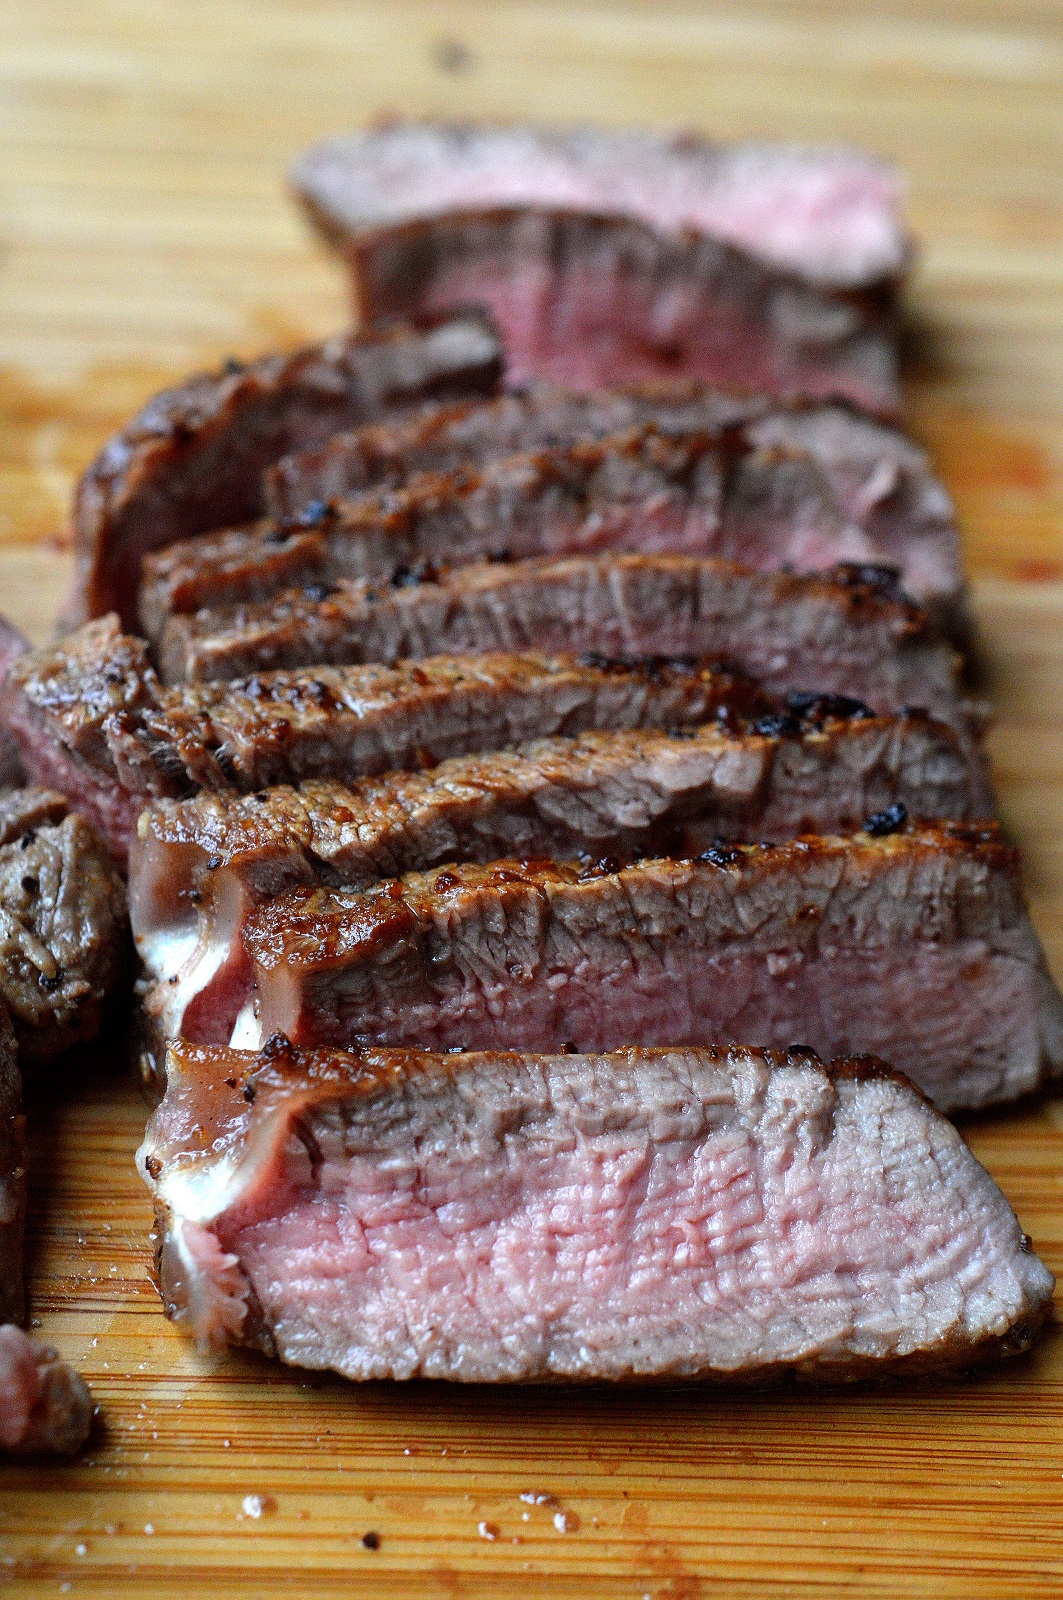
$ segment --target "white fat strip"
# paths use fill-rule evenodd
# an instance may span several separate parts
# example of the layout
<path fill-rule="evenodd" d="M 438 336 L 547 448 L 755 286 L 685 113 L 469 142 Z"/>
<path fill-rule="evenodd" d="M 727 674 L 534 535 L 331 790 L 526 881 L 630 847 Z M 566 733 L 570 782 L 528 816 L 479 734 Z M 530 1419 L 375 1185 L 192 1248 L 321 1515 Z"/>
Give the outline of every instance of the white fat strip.
<path fill-rule="evenodd" d="M 245 1003 L 237 1017 L 230 1041 L 230 1048 L 242 1050 L 260 1050 L 264 1041 L 262 1025 L 255 1011 L 254 1000 L 252 996 Z"/>
<path fill-rule="evenodd" d="M 156 980 L 157 992 L 153 1005 L 160 1027 L 168 1038 L 181 1036 L 185 1011 L 197 995 L 209 986 L 229 958 L 244 908 L 241 885 L 225 876 L 212 900 L 202 906 L 194 922 L 163 924 L 150 931 L 141 931 L 137 939 L 138 950 L 146 968 Z"/>

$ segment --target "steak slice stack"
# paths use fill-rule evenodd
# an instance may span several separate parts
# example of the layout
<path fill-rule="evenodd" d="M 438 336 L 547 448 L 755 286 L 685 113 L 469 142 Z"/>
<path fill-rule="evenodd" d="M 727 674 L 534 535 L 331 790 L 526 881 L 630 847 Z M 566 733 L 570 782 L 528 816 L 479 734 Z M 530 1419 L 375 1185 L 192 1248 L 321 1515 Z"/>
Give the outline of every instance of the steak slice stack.
<path fill-rule="evenodd" d="M 327 589 L 291 590 L 273 600 L 171 618 L 160 649 L 162 675 L 169 682 L 233 679 L 264 670 L 371 661 L 388 663 L 442 653 L 581 650 L 619 658 L 651 654 L 708 657 L 733 663 L 773 692 L 800 690 L 851 695 L 884 712 L 915 704 L 959 728 L 965 722 L 957 698 L 956 657 L 880 569 L 842 567 L 822 576 L 759 573 L 728 562 L 660 553 L 653 556 L 574 556 L 397 572 L 388 580 L 339 580 Z"/>
<path fill-rule="evenodd" d="M 80 481 L 73 514 L 77 583 L 67 612 L 71 625 L 116 609 L 128 626 L 134 622 L 141 556 L 174 540 L 251 519 L 264 511 L 262 471 L 284 454 L 322 444 L 337 431 L 437 397 L 491 393 L 502 370 L 496 330 L 481 312 L 465 311 L 452 317 L 417 319 L 358 336 L 342 336 L 286 356 L 272 356 L 250 364 L 230 362 L 222 372 L 198 377 L 154 397 L 123 431 L 109 441 Z"/>
<path fill-rule="evenodd" d="M 483 465 L 416 475 L 402 487 L 309 508 L 293 524 L 268 520 L 249 527 L 179 542 L 145 559 L 140 599 L 140 626 L 157 642 L 172 615 L 267 598 L 286 588 L 382 575 L 426 561 L 453 566 L 503 551 L 511 558 L 575 553 L 668 551 L 728 559 L 759 570 L 823 571 L 843 562 L 894 566 L 907 592 L 955 630 L 963 627 L 963 586 L 956 533 L 949 522 L 875 518 L 873 504 L 855 519 L 815 457 L 793 447 L 758 447 L 738 433 L 697 432 L 666 437 L 649 427 L 595 441 L 496 458 Z"/>
<path fill-rule="evenodd" d="M 800 1047 L 781 1054 L 745 1048 L 621 1050 L 613 1054 L 427 1054 L 419 1051 L 301 1052 L 276 1039 L 260 1056 L 179 1044 L 169 1052 L 167 1097 L 152 1116 L 138 1160 L 158 1210 L 158 1272 L 167 1313 L 203 1344 L 248 1344 L 298 1366 L 334 1370 L 354 1379 L 432 1377 L 463 1381 L 619 1381 L 696 1378 L 825 1381 L 963 1367 L 1028 1347 L 1044 1315 L 1054 1281 L 1025 1238 L 1008 1203 L 952 1127 L 903 1080 L 873 1061 L 822 1063 Z"/>
<path fill-rule="evenodd" d="M 577 734 L 588 729 L 664 728 L 786 710 L 747 681 L 705 662 L 660 659 L 617 661 L 559 655 L 495 653 L 471 657 L 439 657 L 394 666 L 370 665 L 257 674 L 246 681 L 163 688 L 140 640 L 123 634 L 113 616 L 88 625 L 53 646 L 29 654 L 11 669 L 2 688 L 3 713 L 34 777 L 59 789 L 97 826 L 121 860 L 125 858 L 141 810 L 151 797 L 183 795 L 204 788 L 245 792 L 316 777 L 355 778 L 394 769 L 429 767 L 453 755 L 492 750 L 542 736 Z"/>
<path fill-rule="evenodd" d="M 632 855 L 703 850 L 717 838 L 788 839 L 803 832 L 857 829 L 867 816 L 910 814 L 960 818 L 972 815 L 975 801 L 969 769 L 953 734 L 924 717 L 874 718 L 858 705 L 826 701 L 746 725 L 609 733 L 539 741 L 493 754 L 453 759 L 422 774 L 391 773 L 347 786 L 323 779 L 244 796 L 206 792 L 193 799 L 156 802 L 142 815 L 130 858 L 130 903 L 137 948 L 153 983 L 144 1003 L 156 1035 L 215 1038 L 224 1017 L 233 1025 L 248 982 L 240 926 L 258 903 L 297 885 L 317 884 L 365 889 L 384 879 L 443 863 L 516 857 Z"/>
<path fill-rule="evenodd" d="M 782 845 L 719 844 L 695 860 L 643 860 L 620 869 L 607 860 L 585 864 L 505 861 L 415 873 L 365 892 L 299 887 L 266 902 L 243 924 L 242 941 L 254 979 L 229 1042 L 254 1049 L 278 1030 L 300 1045 L 492 1049 L 612 1049 L 628 1044 L 757 1042 L 776 1049 L 798 1038 L 825 1055 L 873 1052 L 906 1073 L 944 1110 L 1017 1098 L 1063 1068 L 1063 1002 L 1052 983 L 1022 896 L 1016 855 L 993 828 L 945 822 L 887 835 L 807 837 Z M 219 1011 L 212 1043 L 223 1043 L 229 1015 Z"/>
<path fill-rule="evenodd" d="M 322 143 L 302 156 L 293 173 L 296 190 L 326 237 L 342 250 L 353 272 L 355 307 L 361 317 L 443 310 L 475 302 L 491 307 L 503 332 L 511 382 L 535 376 L 580 387 L 687 376 L 734 389 L 774 394 L 843 395 L 873 410 L 894 410 L 899 399 L 891 288 L 907 262 L 907 243 L 898 216 L 898 179 L 890 169 L 856 152 L 716 145 L 697 137 L 591 129 L 392 124 Z"/>

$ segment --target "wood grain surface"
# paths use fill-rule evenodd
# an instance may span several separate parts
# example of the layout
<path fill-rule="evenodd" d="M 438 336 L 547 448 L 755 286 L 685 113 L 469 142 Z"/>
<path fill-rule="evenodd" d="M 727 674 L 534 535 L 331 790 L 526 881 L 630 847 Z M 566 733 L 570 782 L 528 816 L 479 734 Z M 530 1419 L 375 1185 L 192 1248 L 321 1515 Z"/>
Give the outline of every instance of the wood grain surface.
<path fill-rule="evenodd" d="M 911 174 L 911 212 L 924 246 L 911 294 L 910 422 L 931 447 L 960 505 L 998 722 L 991 742 L 1007 820 L 1025 848 L 1030 897 L 1058 976 L 1063 977 L 1063 11 L 1058 0 L 745 0 L 741 3 L 367 3 L 309 0 L 0 0 L 0 603 L 40 638 L 50 630 L 70 564 L 61 536 L 71 482 L 102 440 L 152 390 L 200 364 L 326 333 L 344 319 L 342 285 L 284 197 L 284 166 L 308 140 L 382 110 L 682 123 L 725 134 L 861 140 L 899 159 Z M 301 1376 L 249 1355 L 202 1359 L 165 1322 L 148 1279 L 150 1210 L 131 1163 L 145 1117 L 114 1038 L 35 1090 L 30 1291 L 41 1331 L 84 1370 L 104 1411 L 97 1438 L 77 1465 L 0 1467 L 0 1583 L 20 1595 L 113 1595 L 136 1583 L 167 1596 L 648 1597 L 658 1600 L 757 1595 L 1022 1597 L 1063 1594 L 1063 1339 L 1053 1326 L 1031 1357 L 974 1382 L 836 1394 L 562 1393 L 363 1386 Z M 1063 1095 L 965 1125 L 1049 1264 L 1063 1272 Z"/>

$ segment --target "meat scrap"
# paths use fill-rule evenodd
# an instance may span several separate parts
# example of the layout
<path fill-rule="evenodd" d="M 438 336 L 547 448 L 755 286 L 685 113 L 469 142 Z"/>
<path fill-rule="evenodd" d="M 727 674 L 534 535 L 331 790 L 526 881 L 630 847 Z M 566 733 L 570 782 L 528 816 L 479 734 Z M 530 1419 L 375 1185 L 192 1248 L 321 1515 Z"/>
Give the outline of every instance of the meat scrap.
<path fill-rule="evenodd" d="M 12 1019 L 23 1065 L 47 1062 L 74 1044 L 93 1037 L 130 966 L 128 918 L 124 888 L 116 866 L 89 825 L 56 792 L 26 788 L 0 796 L 0 992 Z"/>
<path fill-rule="evenodd" d="M 1028 1348 L 1042 1322 L 1054 1281 L 1025 1238 L 1007 1201 L 952 1127 L 902 1078 L 870 1060 L 822 1063 L 803 1046 L 781 1053 L 743 1047 L 545 1054 L 300 1051 L 278 1036 L 258 1055 L 175 1042 L 167 1060 L 167 1095 L 151 1119 L 137 1160 L 158 1212 L 158 1274 L 167 1314 L 202 1345 L 248 1344 L 293 1364 L 361 1379 L 431 1377 L 466 1382 L 716 1380 L 826 1382 L 965 1367 Z"/>
<path fill-rule="evenodd" d="M 21 1455 L 73 1455 L 85 1444 L 92 1426 L 94 1410 L 91 1394 L 79 1374 L 61 1360 L 55 1350 L 40 1343 L 14 1324 L 0 1324 L 0 1451 Z"/>

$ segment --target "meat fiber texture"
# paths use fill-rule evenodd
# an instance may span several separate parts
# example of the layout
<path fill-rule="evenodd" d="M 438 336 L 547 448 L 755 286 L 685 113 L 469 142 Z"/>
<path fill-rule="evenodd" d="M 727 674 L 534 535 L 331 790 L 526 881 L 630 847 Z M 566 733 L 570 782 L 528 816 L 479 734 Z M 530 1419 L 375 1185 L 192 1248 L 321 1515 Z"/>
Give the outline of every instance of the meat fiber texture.
<path fill-rule="evenodd" d="M 32 652 L 9 672 L 0 692 L 0 707 L 33 777 L 63 792 L 106 838 L 117 858 L 124 862 L 141 811 L 151 798 L 186 795 L 201 788 L 244 793 L 318 777 L 349 779 L 394 769 L 426 768 L 454 755 L 501 748 L 541 736 L 577 734 L 587 729 L 673 728 L 721 715 L 758 715 L 780 709 L 752 683 L 710 664 L 693 661 L 580 659 L 569 654 L 495 653 L 469 657 L 437 657 L 391 666 L 367 665 L 257 674 L 244 681 L 165 689 L 158 680 L 143 641 L 122 633 L 117 617 L 90 623 L 49 648 Z"/>
<path fill-rule="evenodd" d="M 130 908 L 138 952 L 152 983 L 143 1002 L 156 1037 L 217 1038 L 219 1028 L 233 1027 L 250 982 L 240 929 L 257 904 L 296 885 L 320 884 L 365 889 L 384 879 L 447 862 L 580 855 L 592 859 L 702 850 L 716 839 L 789 839 L 799 834 L 857 828 L 872 814 L 888 821 L 899 814 L 961 818 L 972 815 L 975 800 L 969 769 L 950 730 L 921 717 L 873 718 L 860 705 L 829 702 L 733 729 L 719 722 L 702 728 L 585 734 L 573 739 L 544 740 L 489 755 L 456 758 L 422 774 L 393 773 L 347 786 L 323 779 L 244 796 L 208 792 L 190 800 L 156 802 L 142 814 L 130 859 Z"/>
<path fill-rule="evenodd" d="M 460 1381 L 844 1380 L 961 1368 L 1030 1346 L 1054 1287 L 1002 1194 L 953 1128 L 903 1079 L 867 1060 L 822 1065 L 809 1050 L 625 1049 L 612 1054 L 302 1053 L 275 1039 L 261 1057 L 177 1043 L 169 1054 L 167 1096 L 152 1117 L 137 1160 L 157 1204 L 159 1278 L 168 1315 L 202 1344 L 247 1343 L 300 1367 L 334 1370 L 355 1379 L 432 1377 Z"/>
<path fill-rule="evenodd" d="M 1023 901 L 1016 855 L 994 828 L 958 823 L 875 836 L 805 837 L 780 846 L 719 844 L 695 860 L 643 860 L 628 866 L 505 861 L 415 873 L 367 891 L 301 887 L 280 895 L 250 914 L 241 935 L 255 980 L 228 1042 L 253 1049 L 278 1031 L 305 1047 L 381 1045 L 435 1049 L 611 1049 L 629 1045 L 730 1043 L 750 1038 L 771 1049 L 799 1039 L 826 1056 L 872 1052 L 905 1073 L 943 1110 L 1013 1100 L 1063 1069 L 1063 1008 Z"/>
<path fill-rule="evenodd" d="M 564 447 L 649 427 L 670 438 L 700 433 L 715 436 L 729 460 L 751 454 L 757 470 L 739 499 L 779 516 L 792 516 L 803 530 L 795 556 L 822 565 L 812 548 L 817 527 L 845 535 L 861 560 L 890 559 L 904 566 L 906 587 L 920 602 L 939 609 L 958 634 L 967 627 L 954 510 L 923 449 L 899 431 L 844 405 L 773 405 L 762 397 L 738 397 L 693 384 L 646 386 L 586 393 L 540 385 L 485 401 L 438 405 L 411 416 L 341 434 L 320 449 L 285 458 L 266 473 L 266 506 L 276 522 L 309 522 L 333 501 L 399 487 L 417 473 L 447 473 L 484 466 L 505 456 Z M 763 488 L 774 487 L 774 496 L 763 497 Z M 888 552 L 910 552 L 903 561 Z"/>
<path fill-rule="evenodd" d="M 170 616 L 244 601 L 259 602 L 289 587 L 385 575 L 426 562 L 453 566 L 503 552 L 510 558 L 618 551 L 651 554 L 665 550 L 728 559 L 762 571 L 822 572 L 847 561 L 895 568 L 904 589 L 952 631 L 962 631 L 964 588 L 956 529 L 950 519 L 930 525 L 892 516 L 876 522 L 874 503 L 856 521 L 813 454 L 791 447 L 758 446 L 734 431 L 723 435 L 704 431 L 665 437 L 649 426 L 599 440 L 498 458 L 481 467 L 416 475 L 403 486 L 309 509 L 294 524 L 265 520 L 249 527 L 176 543 L 144 560 L 139 619 L 149 638 L 158 641 Z"/>
<path fill-rule="evenodd" d="M 503 333 L 511 383 L 537 377 L 586 389 L 609 383 L 688 377 L 747 392 L 847 397 L 872 409 L 892 411 L 898 404 L 897 361 L 891 290 L 906 262 L 909 247 L 899 215 L 900 183 L 893 169 L 857 151 L 715 144 L 696 136 L 592 130 L 393 123 L 322 142 L 295 165 L 293 183 L 310 216 L 351 265 L 356 310 L 363 316 L 432 311 L 473 303 L 489 305 Z"/>
<path fill-rule="evenodd" d="M 333 585 L 287 591 L 271 600 L 170 618 L 160 648 L 162 674 L 170 683 L 215 681 L 320 663 L 391 662 L 441 653 L 580 650 L 616 658 L 689 656 L 726 662 L 759 681 L 770 694 L 804 691 L 850 695 L 885 713 L 918 706 L 956 729 L 990 800 L 987 773 L 967 705 L 960 699 L 956 654 L 936 633 L 927 616 L 899 593 L 892 575 L 876 568 L 842 566 L 818 576 L 758 572 L 734 563 L 675 554 L 537 558 L 435 570 L 400 569 L 388 580 L 338 580 Z"/>
<path fill-rule="evenodd" d="M 0 1324 L 23 1321 L 25 1311 L 23 1272 L 23 1243 L 27 1179 L 25 1136 L 21 1076 L 18 1063 L 17 1045 L 7 1009 L 0 999 Z M 4 1425 L 0 1419 L 0 1437 Z"/>
<path fill-rule="evenodd" d="M 12 1324 L 0 1325 L 0 1451 L 21 1455 L 73 1455 L 85 1444 L 92 1426 L 94 1411 L 91 1395 L 80 1376 L 60 1358 L 55 1350 L 43 1345 Z"/>
<path fill-rule="evenodd" d="M 129 933 L 125 891 L 116 867 L 92 829 L 57 792 L 25 788 L 0 796 L 0 994 L 14 1026 L 23 1065 L 46 1063 L 76 1043 L 94 1037 L 129 968 Z"/>
<path fill-rule="evenodd" d="M 142 555 L 179 538 L 254 518 L 264 510 L 262 471 L 284 454 L 321 444 L 337 431 L 437 397 L 490 393 L 502 372 L 497 332 L 483 312 L 465 311 L 453 317 L 416 319 L 359 335 L 342 335 L 316 346 L 246 364 L 236 362 L 155 396 L 103 449 L 79 482 L 73 518 L 77 578 L 66 614 L 70 626 L 117 609 L 128 626 L 134 623 Z"/>

